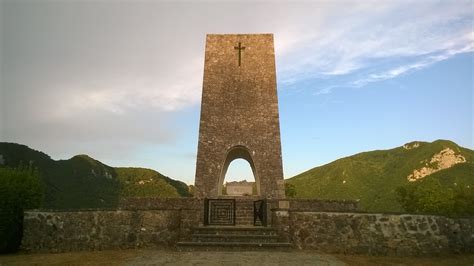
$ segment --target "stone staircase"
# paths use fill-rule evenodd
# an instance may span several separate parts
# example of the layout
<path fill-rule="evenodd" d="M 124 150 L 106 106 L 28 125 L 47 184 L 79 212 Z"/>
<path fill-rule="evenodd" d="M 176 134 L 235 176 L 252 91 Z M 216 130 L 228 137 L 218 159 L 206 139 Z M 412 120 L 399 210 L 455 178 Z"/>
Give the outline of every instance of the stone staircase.
<path fill-rule="evenodd" d="M 183 251 L 204 250 L 262 250 L 269 249 L 288 250 L 292 247 L 291 243 L 285 241 L 280 237 L 275 229 L 269 227 L 253 226 L 201 226 L 194 228 L 191 241 L 182 241 L 177 243 L 178 249 Z"/>

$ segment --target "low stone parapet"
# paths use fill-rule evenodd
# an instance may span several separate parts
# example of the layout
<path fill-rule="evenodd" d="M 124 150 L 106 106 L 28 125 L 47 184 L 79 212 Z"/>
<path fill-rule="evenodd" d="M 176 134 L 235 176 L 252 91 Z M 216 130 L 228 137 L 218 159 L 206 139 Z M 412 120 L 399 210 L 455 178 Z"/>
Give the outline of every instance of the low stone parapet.
<path fill-rule="evenodd" d="M 361 213 L 357 211 L 357 202 L 305 200 L 274 200 L 267 200 L 268 216 L 268 226 L 277 231 L 282 240 L 291 243 L 299 249 L 312 250 L 331 253 L 411 256 L 462 253 L 474 253 L 474 217 L 462 218 L 452 218 L 431 215 L 387 214 Z M 26 211 L 24 215 L 24 231 L 22 243 L 22 250 L 34 252 L 59 252 L 87 250 L 164 247 L 174 247 L 178 241 L 188 241 L 192 238 L 193 228 L 203 225 L 203 199 L 130 199 L 117 210 L 77 210 L 71 211 L 34 210 Z M 253 226 L 253 202 L 256 198 L 241 198 L 236 200 L 237 226 Z"/>
<path fill-rule="evenodd" d="M 104 211 L 95 211 L 91 210 L 81 211 L 37 211 L 33 210 L 24 212 L 24 230 L 21 248 L 26 251 L 33 252 L 63 252 L 72 251 L 156 247 L 167 247 L 172 246 L 180 239 L 190 238 L 192 227 L 199 223 L 200 213 L 192 210 L 142 210 L 132 211 L 126 210 Z"/>
<path fill-rule="evenodd" d="M 292 211 L 315 211 L 322 212 L 320 211 L 333 212 L 354 212 L 359 210 L 359 202 L 352 200 L 331 200 L 309 199 L 287 199 L 279 201 L 288 201 L 288 209 Z"/>
<path fill-rule="evenodd" d="M 300 249 L 307 249 L 330 253 L 357 254 L 386 255 L 408 256 L 467 253 L 474 253 L 474 218 L 451 218 L 429 215 L 352 213 L 320 212 L 301 212 L 291 210 L 285 213 L 274 211 L 273 216 L 273 224 L 286 234 L 292 243 Z"/>
<path fill-rule="evenodd" d="M 145 198 L 123 198 L 119 203 L 118 208 L 124 210 L 200 210 L 203 208 L 204 200 L 196 198 L 154 198 L 149 197 Z"/>

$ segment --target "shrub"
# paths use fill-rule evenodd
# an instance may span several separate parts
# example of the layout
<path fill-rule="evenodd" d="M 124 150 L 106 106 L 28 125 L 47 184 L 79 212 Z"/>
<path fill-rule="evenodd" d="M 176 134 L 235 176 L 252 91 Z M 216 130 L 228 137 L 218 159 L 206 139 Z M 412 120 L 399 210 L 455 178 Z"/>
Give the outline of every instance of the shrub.
<path fill-rule="evenodd" d="M 461 183 L 451 187 L 443 186 L 438 179 L 430 178 L 426 178 L 426 179 L 397 188 L 397 199 L 406 211 L 412 213 L 433 214 L 451 216 L 470 216 L 474 215 L 474 190 L 468 185 Z"/>
<path fill-rule="evenodd" d="M 17 169 L 0 168 L 0 253 L 7 253 L 17 251 L 20 245 L 23 231 L 23 210 L 28 209 L 39 208 L 43 200 L 43 188 L 41 180 L 37 171 L 21 167 Z"/>
<path fill-rule="evenodd" d="M 295 198 L 297 193 L 296 191 L 296 187 L 292 184 L 285 182 L 285 193 L 286 197 L 291 198 Z"/>

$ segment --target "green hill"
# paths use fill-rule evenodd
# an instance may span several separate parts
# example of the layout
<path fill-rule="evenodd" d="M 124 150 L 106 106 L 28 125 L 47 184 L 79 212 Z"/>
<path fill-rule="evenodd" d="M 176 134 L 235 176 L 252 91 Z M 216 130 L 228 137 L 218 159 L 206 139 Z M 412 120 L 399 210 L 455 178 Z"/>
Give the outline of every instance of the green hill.
<path fill-rule="evenodd" d="M 47 155 L 23 145 L 12 143 L 0 143 L 0 167 L 5 166 L 15 168 L 21 165 L 34 167 L 38 169 L 45 187 L 45 196 L 43 208 L 60 209 L 91 208 L 111 208 L 116 207 L 120 198 L 133 196 L 138 197 L 183 197 L 190 196 L 185 183 L 168 178 L 153 170 L 140 168 L 114 168 L 106 165 L 86 155 L 78 155 L 66 160 L 53 160 Z"/>
<path fill-rule="evenodd" d="M 180 197 L 180 195 L 177 188 L 170 184 L 170 179 L 151 169 L 137 168 L 115 168 L 119 180 L 121 184 L 124 184 L 121 194 L 122 197 L 156 197 L 157 195 L 160 197 Z"/>
<path fill-rule="evenodd" d="M 365 152 L 337 160 L 328 164 L 314 168 L 289 179 L 286 182 L 294 186 L 297 198 L 342 199 L 359 199 L 361 208 L 366 211 L 383 212 L 391 211 L 395 212 L 406 211 L 399 199 L 401 187 L 412 190 L 416 187 L 422 187 L 429 183 L 434 183 L 437 187 L 442 186 L 442 190 L 431 191 L 434 197 L 443 190 L 450 191 L 463 189 L 469 192 L 471 197 L 474 186 L 474 166 L 473 161 L 474 151 L 459 146 L 451 141 L 438 140 L 431 143 L 423 142 L 413 142 L 394 149 Z"/>

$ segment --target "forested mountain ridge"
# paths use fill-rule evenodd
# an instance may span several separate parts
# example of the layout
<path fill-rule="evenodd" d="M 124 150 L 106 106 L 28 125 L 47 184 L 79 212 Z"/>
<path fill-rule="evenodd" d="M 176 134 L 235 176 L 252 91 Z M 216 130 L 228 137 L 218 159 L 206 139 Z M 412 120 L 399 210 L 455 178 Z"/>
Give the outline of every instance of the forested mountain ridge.
<path fill-rule="evenodd" d="M 311 169 L 285 181 L 294 187 L 297 198 L 344 199 L 358 199 L 362 209 L 366 211 L 383 212 L 391 211 L 396 212 L 413 211 L 413 204 L 419 204 L 422 196 L 427 203 L 443 200 L 451 201 L 458 197 L 467 197 L 467 201 L 474 201 L 473 189 L 474 185 L 474 151 L 460 146 L 451 141 L 443 140 L 438 140 L 431 143 L 427 142 L 415 141 L 393 149 L 370 151 L 343 158 L 322 166 Z"/>
<path fill-rule="evenodd" d="M 115 208 L 122 197 L 181 197 L 190 196 L 186 184 L 162 175 L 154 170 L 141 168 L 115 168 L 102 163 L 86 155 L 77 155 L 67 160 L 53 160 L 47 154 L 32 149 L 24 145 L 2 142 L 0 146 L 0 167 L 29 167 L 38 170 L 44 186 L 44 199 L 43 208 L 60 209 L 93 208 Z"/>

